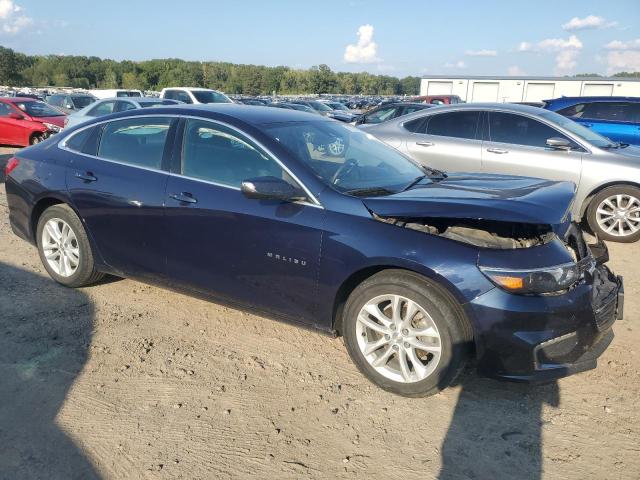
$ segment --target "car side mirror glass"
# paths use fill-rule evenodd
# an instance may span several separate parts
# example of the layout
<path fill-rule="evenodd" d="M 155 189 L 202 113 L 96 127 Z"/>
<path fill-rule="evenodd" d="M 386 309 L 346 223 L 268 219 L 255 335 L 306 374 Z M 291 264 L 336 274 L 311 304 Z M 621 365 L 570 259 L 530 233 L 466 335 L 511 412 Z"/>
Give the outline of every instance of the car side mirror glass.
<path fill-rule="evenodd" d="M 18 113 L 16 113 L 12 112 L 8 114 L 8 118 L 16 120 L 21 120 L 25 118 L 24 116 Z"/>
<path fill-rule="evenodd" d="M 553 137 L 546 140 L 546 145 L 551 148 L 561 150 L 570 150 L 572 144 L 567 139 L 559 137 Z"/>
<path fill-rule="evenodd" d="M 252 199 L 265 200 L 294 201 L 306 199 L 306 195 L 299 189 L 279 177 L 267 176 L 263 177 L 258 177 L 245 180 L 241 183 L 241 191 L 245 197 Z"/>

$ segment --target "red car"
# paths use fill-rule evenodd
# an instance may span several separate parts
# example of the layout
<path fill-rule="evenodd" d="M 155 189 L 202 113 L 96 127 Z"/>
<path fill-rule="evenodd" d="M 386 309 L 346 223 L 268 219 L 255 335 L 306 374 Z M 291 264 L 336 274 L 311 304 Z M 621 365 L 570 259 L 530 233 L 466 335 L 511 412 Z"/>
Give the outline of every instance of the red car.
<path fill-rule="evenodd" d="M 64 126 L 65 114 L 41 101 L 32 98 L 14 97 L 0 98 L 0 144 L 22 146 L 26 146 L 38 143 L 54 133 L 58 133 Z"/>

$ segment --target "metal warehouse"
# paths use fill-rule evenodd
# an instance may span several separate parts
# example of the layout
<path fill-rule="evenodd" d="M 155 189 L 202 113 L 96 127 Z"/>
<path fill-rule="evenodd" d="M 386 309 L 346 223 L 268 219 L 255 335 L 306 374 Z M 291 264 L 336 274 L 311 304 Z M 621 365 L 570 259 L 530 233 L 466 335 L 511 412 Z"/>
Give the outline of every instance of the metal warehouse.
<path fill-rule="evenodd" d="M 420 95 L 457 95 L 466 102 L 536 102 L 562 96 L 636 96 L 640 97 L 640 79 L 591 77 L 471 77 L 458 76 L 445 78 L 439 77 L 425 77 L 421 79 Z"/>

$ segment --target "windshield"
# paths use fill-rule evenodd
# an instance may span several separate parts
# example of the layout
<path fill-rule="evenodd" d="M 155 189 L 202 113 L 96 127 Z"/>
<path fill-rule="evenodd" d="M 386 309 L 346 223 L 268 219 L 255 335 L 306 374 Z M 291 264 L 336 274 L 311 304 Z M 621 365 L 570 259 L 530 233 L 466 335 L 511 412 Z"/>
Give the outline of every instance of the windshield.
<path fill-rule="evenodd" d="M 213 91 L 202 91 L 194 90 L 190 93 L 192 93 L 198 102 L 207 104 L 210 103 L 232 103 L 232 101 L 225 95 L 221 93 Z"/>
<path fill-rule="evenodd" d="M 371 135 L 356 128 L 336 122 L 308 121 L 271 124 L 263 126 L 264 132 L 280 143 L 302 162 L 310 166 L 318 177 L 326 184 L 341 192 L 356 194 L 359 189 L 364 193 L 369 190 L 373 194 L 387 194 L 401 191 L 426 173 L 420 167 L 394 149 L 388 146 Z"/>
<path fill-rule="evenodd" d="M 342 104 L 337 102 L 335 103 L 328 104 L 335 110 L 349 111 L 348 110 L 348 108 Z"/>
<path fill-rule="evenodd" d="M 606 147 L 612 144 L 611 140 L 580 124 L 572 120 L 554 112 L 544 110 L 538 114 L 543 118 L 553 122 L 575 135 L 585 140 L 594 146 L 599 147 Z"/>
<path fill-rule="evenodd" d="M 33 101 L 31 102 L 21 102 L 15 103 L 15 106 L 29 115 L 33 117 L 43 117 L 58 116 L 62 116 L 65 114 L 51 107 L 43 102 L 37 101 Z"/>
<path fill-rule="evenodd" d="M 316 110 L 322 112 L 328 112 L 332 110 L 331 108 L 324 104 L 320 102 L 314 101 L 310 101 L 307 103 Z"/>
<path fill-rule="evenodd" d="M 76 109 L 81 109 L 91 104 L 97 100 L 93 97 L 89 96 L 77 96 L 75 97 L 71 97 L 71 99 Z"/>

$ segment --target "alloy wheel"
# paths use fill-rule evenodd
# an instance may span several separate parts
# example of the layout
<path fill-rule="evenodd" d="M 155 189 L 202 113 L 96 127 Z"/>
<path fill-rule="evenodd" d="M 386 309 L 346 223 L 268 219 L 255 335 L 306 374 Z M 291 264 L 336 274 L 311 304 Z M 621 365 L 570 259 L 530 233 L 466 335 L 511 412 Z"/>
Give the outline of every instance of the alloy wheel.
<path fill-rule="evenodd" d="M 64 220 L 57 218 L 53 218 L 47 221 L 42 231 L 42 247 L 44 256 L 50 268 L 58 275 L 62 277 L 69 277 L 73 275 L 78 268 L 80 260 L 80 253 L 78 241 L 76 235 L 69 225 Z"/>
<path fill-rule="evenodd" d="M 632 195 L 626 194 L 618 194 L 605 198 L 598 206 L 596 212 L 596 220 L 599 227 L 602 231 L 613 236 L 622 237 L 628 236 L 633 234 L 640 230 L 640 200 Z"/>
<path fill-rule="evenodd" d="M 394 381 L 404 383 L 413 383 L 423 380 L 431 375 L 437 367 L 441 356 L 441 339 L 437 326 L 426 310 L 414 301 L 399 295 L 381 295 L 370 300 L 362 308 L 357 318 L 356 331 L 358 345 L 362 354 L 372 368 L 385 377 Z"/>

